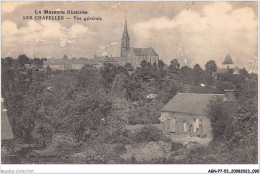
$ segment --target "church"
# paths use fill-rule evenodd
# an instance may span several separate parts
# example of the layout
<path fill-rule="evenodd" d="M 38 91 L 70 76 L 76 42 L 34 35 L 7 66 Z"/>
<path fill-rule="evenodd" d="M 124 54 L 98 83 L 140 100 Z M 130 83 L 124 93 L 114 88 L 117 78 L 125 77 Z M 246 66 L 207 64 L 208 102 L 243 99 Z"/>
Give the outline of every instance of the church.
<path fill-rule="evenodd" d="M 109 63 L 116 65 L 120 65 L 123 66 L 127 63 L 129 63 L 135 68 L 139 67 L 142 61 L 144 60 L 151 63 L 151 64 L 158 63 L 159 57 L 155 50 L 154 49 L 150 47 L 146 48 L 138 48 L 130 47 L 130 38 L 128 33 L 127 24 L 127 20 L 125 19 L 124 29 L 123 32 L 121 40 L 121 52 L 120 57 L 96 56 L 95 55 L 93 59 L 70 59 L 66 56 L 65 55 L 63 59 L 54 59 L 48 60 L 43 62 L 43 67 L 45 70 L 48 66 L 53 70 L 68 70 L 75 69 L 73 70 L 81 69 L 85 64 L 89 64 L 96 68 L 101 68 L 104 64 Z"/>
<path fill-rule="evenodd" d="M 121 41 L 121 59 L 123 60 L 123 64 L 129 63 L 135 68 L 139 67 L 141 62 L 144 60 L 151 63 L 151 64 L 156 63 L 158 63 L 159 57 L 158 55 L 153 48 L 149 47 L 150 48 L 138 48 L 130 47 L 130 39 L 127 28 L 127 22 L 125 18 L 125 22 L 124 29 Z"/>

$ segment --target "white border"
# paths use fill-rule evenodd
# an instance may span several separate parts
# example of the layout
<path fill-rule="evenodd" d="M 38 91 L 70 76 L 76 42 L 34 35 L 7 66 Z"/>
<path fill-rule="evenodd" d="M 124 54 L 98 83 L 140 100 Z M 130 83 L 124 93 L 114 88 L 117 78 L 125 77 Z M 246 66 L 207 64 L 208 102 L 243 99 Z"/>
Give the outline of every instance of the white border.
<path fill-rule="evenodd" d="M 153 165 L 147 164 L 134 165 L 128 164 L 130 165 L 124 164 L 125 165 L 118 164 L 114 165 L 102 164 L 84 164 L 80 165 L 76 164 L 51 164 L 53 165 L 41 164 L 34 165 L 28 164 L 23 165 L 21 164 L 17 165 L 15 164 L 0 164 L 0 168 L 2 172 L 7 173 L 64 173 L 62 174 L 71 173 L 96 173 L 94 174 L 101 173 L 134 173 L 207 173 L 211 169 L 227 169 L 230 171 L 233 169 L 250 169 L 251 171 L 254 169 L 259 169 L 259 161 L 260 157 L 259 148 L 259 129 L 260 131 L 259 125 L 260 125 L 258 120 L 258 164 L 215 164 L 217 165 L 211 164 L 180 164 L 157 164 Z M 177 0 L 156 0 L 159 1 L 179 1 Z M 258 21 L 259 19 L 259 9 L 260 5 L 258 2 Z M 260 79 L 258 75 L 258 91 L 259 89 L 260 83 L 259 81 Z M 258 111 L 260 107 L 259 103 L 260 99 L 258 97 Z M 259 38 L 260 38 L 258 33 L 258 49 L 259 51 Z M 71 1 L 69 0 L 54 0 L 57 1 Z M 39 0 L 26 0 L 29 1 L 41 1 Z M 211 0 L 199 0 L 202 1 L 213 1 Z M 0 55 L 1 53 L 1 42 L 0 44 Z M 19 1 L 17 0 L 6 0 L 9 1 Z M 112 0 L 101 0 L 104 1 L 114 1 Z M 228 0 L 231 1 L 241 1 L 239 0 Z M 258 65 L 258 72 L 260 72 L 260 69 Z M 139 1 L 137 0 L 127 0 L 130 1 Z M 252 1 L 250 0 L 240 0 L 243 1 Z M 76 0 L 79 1 L 86 1 L 86 0 Z M 258 30 L 259 28 L 259 20 L 258 22 Z M 258 59 L 260 54 L 258 51 Z M 140 0 L 143 1 L 150 1 L 148 0 Z M 227 1 L 225 0 L 217 0 L 220 1 Z M 53 1 L 51 0 L 44 0 L 47 1 Z M 100 1 L 98 0 L 92 0 L 93 1 Z M 1 21 L 0 23 L 0 29 L 1 27 Z M 189 0 L 192 1 L 197 1 L 195 0 Z M 255 1 L 259 0 L 252 0 Z M 1 7 L 0 12 L 1 14 Z M 1 65 L 0 68 L 1 71 Z M 88 0 L 87 1 L 92 1 Z"/>
<path fill-rule="evenodd" d="M 64 173 L 62 174 L 71 173 L 114 173 L 112 174 L 119 173 L 151 173 L 149 174 L 156 173 L 207 173 L 211 169 L 227 169 L 231 172 L 232 169 L 250 169 L 251 171 L 254 169 L 259 169 L 259 164 L 251 165 L 245 165 L 241 164 L 233 165 L 209 165 L 205 164 L 201 165 L 173 165 L 175 164 L 163 165 L 159 164 L 153 165 L 142 164 L 138 165 L 109 165 L 103 164 L 99 165 L 95 164 L 87 165 L 47 165 L 41 164 L 43 165 L 2 165 L 0 170 L 11 170 L 10 173 L 26 173 L 24 171 L 29 170 L 33 170 L 33 174 L 34 173 Z M 31 174 L 32 172 L 26 172 Z"/>

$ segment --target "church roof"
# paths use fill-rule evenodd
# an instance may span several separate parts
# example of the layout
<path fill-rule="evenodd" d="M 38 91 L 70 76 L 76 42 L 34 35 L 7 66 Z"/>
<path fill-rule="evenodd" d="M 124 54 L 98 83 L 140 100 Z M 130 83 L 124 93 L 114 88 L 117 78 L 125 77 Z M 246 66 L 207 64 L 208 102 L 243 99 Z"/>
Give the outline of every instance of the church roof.
<path fill-rule="evenodd" d="M 12 130 L 7 114 L 7 110 L 5 109 L 3 103 L 3 99 L 1 102 L 1 133 L 2 131 L 1 136 L 1 140 L 5 140 L 12 139 L 14 138 Z"/>
<path fill-rule="evenodd" d="M 178 93 L 160 110 L 163 111 L 168 112 L 183 113 L 201 115 L 206 115 L 206 110 L 208 105 L 211 100 L 219 96 L 224 98 L 225 94 L 207 94 L 189 93 Z"/>
<path fill-rule="evenodd" d="M 135 48 L 131 47 L 131 51 L 132 49 L 135 55 L 136 56 L 158 56 L 158 55 L 154 50 L 154 49 L 150 47 L 148 48 Z"/>
<path fill-rule="evenodd" d="M 122 39 L 125 39 L 130 40 L 130 39 L 127 28 L 127 22 L 125 17 L 125 22 L 124 29 L 122 37 Z"/>

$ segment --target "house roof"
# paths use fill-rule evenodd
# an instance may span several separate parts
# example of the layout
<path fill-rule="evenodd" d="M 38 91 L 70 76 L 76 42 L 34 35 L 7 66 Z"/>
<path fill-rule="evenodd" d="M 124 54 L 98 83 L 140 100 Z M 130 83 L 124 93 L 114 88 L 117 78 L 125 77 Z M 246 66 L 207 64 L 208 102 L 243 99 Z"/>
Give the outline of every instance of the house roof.
<path fill-rule="evenodd" d="M 217 68 L 216 74 L 224 74 L 228 72 L 228 69 L 226 68 Z"/>
<path fill-rule="evenodd" d="M 84 60 L 80 59 L 54 59 L 52 60 L 48 60 L 43 62 L 43 65 L 58 65 L 73 64 L 98 64 L 98 60 L 92 59 L 82 59 Z"/>
<path fill-rule="evenodd" d="M 112 57 L 104 56 L 100 57 L 96 56 L 96 58 L 95 56 L 93 60 L 95 60 L 101 62 L 116 62 L 120 61 L 120 57 Z"/>
<path fill-rule="evenodd" d="M 154 49 L 150 47 L 148 48 L 135 48 L 131 47 L 131 50 L 134 52 L 135 56 L 158 56 L 158 55 L 154 50 Z"/>
<path fill-rule="evenodd" d="M 214 73 L 217 74 L 224 74 L 228 73 L 229 70 L 234 70 L 233 74 L 239 74 L 239 71 L 243 69 L 241 69 L 236 67 L 234 68 L 228 68 L 230 69 L 226 68 L 218 68 L 216 72 Z"/>
<path fill-rule="evenodd" d="M 5 140 L 12 139 L 14 138 L 12 130 L 7 114 L 7 110 L 4 108 L 3 101 L 1 103 L 1 140 Z"/>
<path fill-rule="evenodd" d="M 60 59 L 55 59 L 51 60 L 43 61 L 43 65 L 64 65 L 64 64 L 66 60 Z"/>
<path fill-rule="evenodd" d="M 206 115 L 206 110 L 207 106 L 211 100 L 217 97 L 223 97 L 224 99 L 225 94 L 207 94 L 189 93 L 178 93 L 160 110 L 162 111 L 180 113 L 194 114 L 201 115 Z"/>

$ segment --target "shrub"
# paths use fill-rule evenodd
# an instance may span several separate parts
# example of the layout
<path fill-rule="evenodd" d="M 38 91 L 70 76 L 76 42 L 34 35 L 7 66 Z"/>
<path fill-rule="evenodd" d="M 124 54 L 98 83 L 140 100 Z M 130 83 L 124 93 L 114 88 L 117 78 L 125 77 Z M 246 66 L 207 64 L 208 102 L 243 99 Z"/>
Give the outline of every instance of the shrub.
<path fill-rule="evenodd" d="M 174 142 L 172 142 L 171 145 L 171 151 L 175 151 L 180 149 L 183 148 L 183 144 Z"/>
<path fill-rule="evenodd" d="M 78 144 L 76 144 L 74 139 L 69 135 L 65 134 L 55 134 L 52 139 L 52 143 L 51 144 L 48 148 L 50 150 L 57 152 L 65 153 L 68 152 L 72 152 L 76 146 Z"/>
<path fill-rule="evenodd" d="M 135 133 L 135 135 L 134 140 L 139 143 L 142 142 L 159 141 L 168 141 L 168 138 L 163 135 L 162 132 L 155 127 L 153 126 L 146 126 L 144 127 Z"/>

